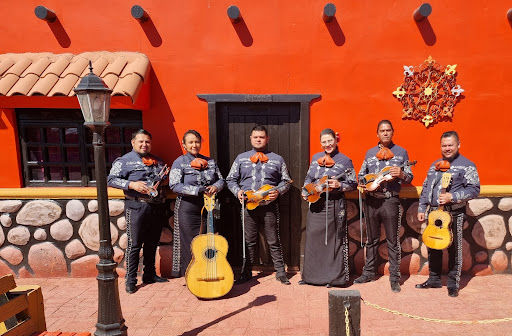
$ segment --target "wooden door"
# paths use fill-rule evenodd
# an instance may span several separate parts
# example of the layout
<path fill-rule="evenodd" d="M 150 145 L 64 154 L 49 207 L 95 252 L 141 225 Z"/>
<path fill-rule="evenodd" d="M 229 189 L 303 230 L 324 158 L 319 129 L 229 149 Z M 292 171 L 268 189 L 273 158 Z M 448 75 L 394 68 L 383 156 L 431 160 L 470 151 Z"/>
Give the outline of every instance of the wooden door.
<path fill-rule="evenodd" d="M 300 192 L 309 164 L 309 120 L 312 101 L 320 98 L 320 94 L 277 94 L 263 95 L 241 94 L 198 94 L 198 97 L 208 103 L 210 155 L 217 160 L 223 176 L 226 177 L 233 161 L 238 154 L 251 149 L 249 135 L 255 124 L 265 125 L 269 133 L 269 148 L 283 157 L 287 165 L 290 175 L 294 182 L 288 192 L 280 197 L 280 236 L 283 249 L 284 260 L 290 270 L 298 270 L 303 262 L 302 251 L 304 250 L 307 203 L 301 200 Z M 216 229 L 228 239 L 229 245 L 228 259 L 232 266 L 239 268 L 242 263 L 242 235 L 240 211 L 242 206 L 227 188 L 218 195 L 221 202 L 221 217 L 217 222 Z M 259 256 L 264 269 L 273 270 L 272 262 L 268 252 L 266 241 L 260 232 L 260 243 Z"/>

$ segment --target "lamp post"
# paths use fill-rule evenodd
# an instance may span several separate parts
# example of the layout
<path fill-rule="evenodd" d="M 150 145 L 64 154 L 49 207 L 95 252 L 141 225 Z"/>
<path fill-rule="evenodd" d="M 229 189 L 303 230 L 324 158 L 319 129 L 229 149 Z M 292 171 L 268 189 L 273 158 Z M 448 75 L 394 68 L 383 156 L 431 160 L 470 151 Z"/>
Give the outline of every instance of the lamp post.
<path fill-rule="evenodd" d="M 95 75 L 92 71 L 92 64 L 89 60 L 90 73 L 83 77 L 79 84 L 75 89 L 85 121 L 84 125 L 90 128 L 93 133 L 94 157 L 99 219 L 99 231 L 100 247 L 98 253 L 100 260 L 96 266 L 98 270 L 98 318 L 94 335 L 98 336 L 103 335 L 113 336 L 122 335 L 127 335 L 127 328 L 124 323 L 120 303 L 116 268 L 117 264 L 113 259 L 113 250 L 111 240 L 110 222 L 108 206 L 105 154 L 103 143 L 104 129 L 110 125 L 108 121 L 110 108 L 110 98 L 112 90 L 106 86 L 102 79 Z"/>

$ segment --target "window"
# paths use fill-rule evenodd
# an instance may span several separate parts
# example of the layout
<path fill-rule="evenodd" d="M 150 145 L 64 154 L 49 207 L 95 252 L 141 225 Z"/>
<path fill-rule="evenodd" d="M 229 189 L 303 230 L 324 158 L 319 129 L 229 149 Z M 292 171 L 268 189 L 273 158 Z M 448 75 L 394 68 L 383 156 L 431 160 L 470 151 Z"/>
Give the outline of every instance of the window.
<path fill-rule="evenodd" d="M 80 110 L 46 109 L 16 109 L 21 150 L 25 186 L 87 186 L 94 185 L 95 180 L 94 163 L 94 151 L 92 143 L 92 132 L 83 125 L 83 117 Z M 110 126 L 105 129 L 104 142 L 107 167 L 107 173 L 115 159 L 131 150 L 131 134 L 142 127 L 142 111 L 130 110 L 110 110 Z"/>

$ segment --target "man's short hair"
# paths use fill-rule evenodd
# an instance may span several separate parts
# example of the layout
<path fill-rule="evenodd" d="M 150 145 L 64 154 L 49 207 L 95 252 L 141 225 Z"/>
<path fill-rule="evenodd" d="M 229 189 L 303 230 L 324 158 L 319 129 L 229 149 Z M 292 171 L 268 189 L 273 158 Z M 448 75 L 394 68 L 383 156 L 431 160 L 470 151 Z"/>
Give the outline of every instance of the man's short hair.
<path fill-rule="evenodd" d="M 150 139 L 152 139 L 151 133 L 144 129 L 140 129 L 138 130 L 133 133 L 132 134 L 132 140 L 134 140 L 138 134 L 143 134 L 149 136 Z"/>
<path fill-rule="evenodd" d="M 392 121 L 386 120 L 381 120 L 378 124 L 377 129 L 377 133 L 381 125 L 388 124 L 389 124 L 393 132 L 394 130 L 393 126 L 391 122 Z"/>
<path fill-rule="evenodd" d="M 251 136 L 253 132 L 257 131 L 261 131 L 265 132 L 265 136 L 268 136 L 268 132 L 266 128 L 264 127 L 266 126 L 261 125 L 257 125 L 253 127 L 251 131 Z"/>
<path fill-rule="evenodd" d="M 444 132 L 441 136 L 441 141 L 443 138 L 454 137 L 458 143 L 459 141 L 460 143 L 459 137 L 456 131 L 446 131 L 448 132 Z"/>

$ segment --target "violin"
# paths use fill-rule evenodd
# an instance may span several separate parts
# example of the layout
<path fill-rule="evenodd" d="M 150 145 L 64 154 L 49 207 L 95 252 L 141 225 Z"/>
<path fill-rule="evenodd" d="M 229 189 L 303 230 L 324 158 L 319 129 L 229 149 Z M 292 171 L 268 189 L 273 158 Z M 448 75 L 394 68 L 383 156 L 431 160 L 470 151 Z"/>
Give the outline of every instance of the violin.
<path fill-rule="evenodd" d="M 256 208 L 261 202 L 270 200 L 269 194 L 272 191 L 276 190 L 284 186 L 276 186 L 275 187 L 268 185 L 264 185 L 256 191 L 248 190 L 250 191 L 245 191 L 246 199 L 246 206 L 248 210 L 252 210 Z M 291 180 L 285 183 L 284 185 L 285 186 L 294 182 Z"/>
<path fill-rule="evenodd" d="M 307 198 L 307 202 L 313 203 L 317 202 L 320 198 L 321 194 L 326 192 L 328 188 L 330 192 L 333 188 L 328 187 L 327 179 L 328 180 L 328 176 L 324 176 L 316 183 L 310 183 L 306 185 L 302 188 L 302 195 Z M 339 180 L 344 174 L 343 173 L 329 179 Z"/>
<path fill-rule="evenodd" d="M 403 164 L 399 166 L 387 166 L 382 169 L 379 173 L 375 174 L 367 174 L 359 180 L 359 184 L 364 190 L 369 191 L 374 191 L 379 188 L 382 182 L 386 181 L 390 181 L 396 178 L 390 175 L 390 171 L 392 167 L 400 167 L 400 168 L 408 166 L 413 166 L 417 163 L 416 159 L 415 161 L 408 161 Z"/>

